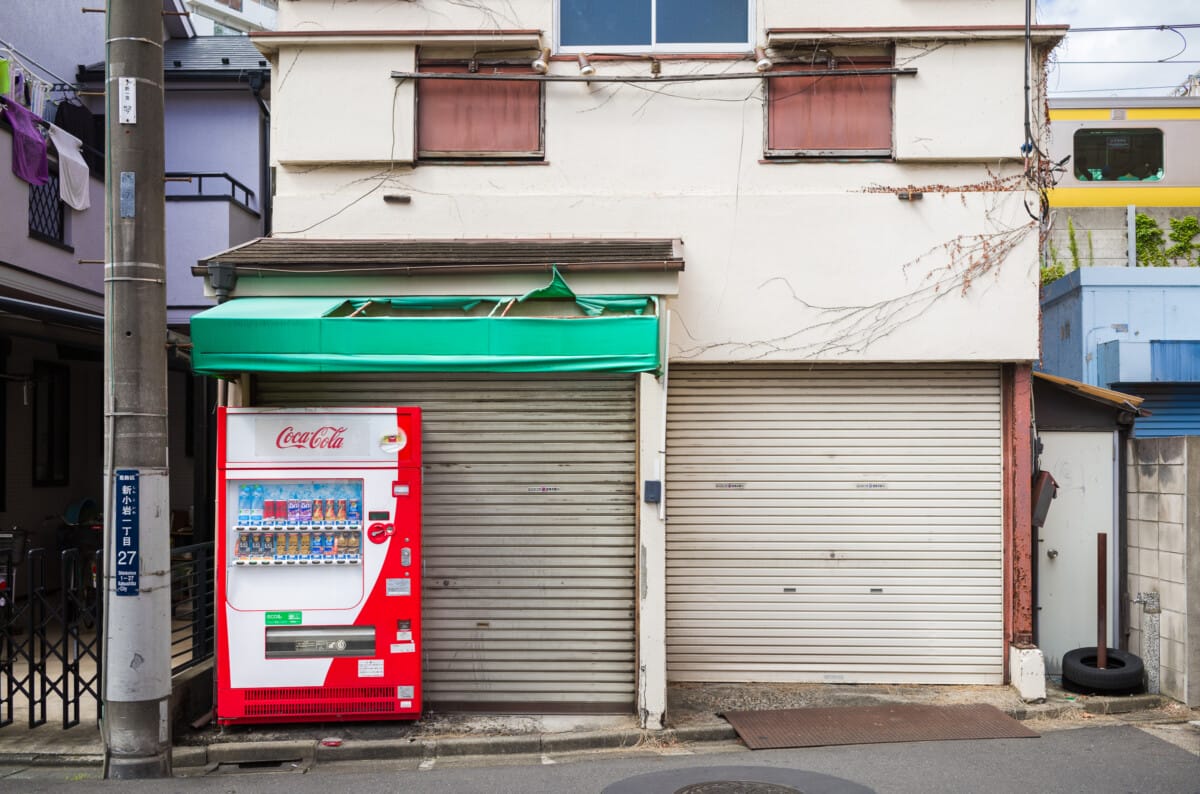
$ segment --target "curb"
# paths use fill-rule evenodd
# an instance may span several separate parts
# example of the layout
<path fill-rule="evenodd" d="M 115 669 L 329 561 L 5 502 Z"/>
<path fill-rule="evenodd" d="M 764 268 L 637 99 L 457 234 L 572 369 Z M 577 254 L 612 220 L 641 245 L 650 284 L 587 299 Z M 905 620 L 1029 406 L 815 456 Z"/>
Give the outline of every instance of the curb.
<path fill-rule="evenodd" d="M 171 749 L 172 765 L 177 768 L 194 768 L 208 765 L 287 761 L 316 762 L 360 761 L 574 752 L 635 747 L 644 742 L 653 740 L 700 744 L 737 740 L 737 735 L 732 726 L 723 721 L 665 728 L 660 731 L 634 729 L 518 735 L 474 736 L 350 740 L 335 747 L 325 746 L 316 740 L 274 740 L 222 743 L 203 746 L 176 746 Z M 1064 703 L 1040 704 L 1004 709 L 1005 713 L 1016 720 L 1053 719 L 1079 712 L 1094 714 L 1123 714 L 1160 708 L 1166 701 L 1161 695 L 1144 694 L 1094 700 L 1080 699 Z M 103 753 L 0 753 L 0 764 L 11 766 L 100 766 L 103 762 Z"/>

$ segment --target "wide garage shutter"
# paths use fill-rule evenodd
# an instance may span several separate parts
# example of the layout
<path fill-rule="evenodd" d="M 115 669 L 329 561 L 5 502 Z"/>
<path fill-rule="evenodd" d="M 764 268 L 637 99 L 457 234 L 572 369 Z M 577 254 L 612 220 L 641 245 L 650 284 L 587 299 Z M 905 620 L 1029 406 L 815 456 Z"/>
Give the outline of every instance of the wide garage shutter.
<path fill-rule="evenodd" d="M 263 375 L 256 378 L 255 404 L 289 406 L 415 405 L 423 408 L 425 501 L 424 682 L 427 701 L 440 709 L 558 709 L 630 712 L 634 701 L 634 551 L 635 469 L 634 378 L 627 375 L 346 375 Z"/>
<path fill-rule="evenodd" d="M 1000 379 L 998 366 L 754 366 L 672 367 L 668 393 L 667 498 L 668 677 L 673 681 L 870 682 L 1000 683 L 1002 679 L 1002 467 Z"/>

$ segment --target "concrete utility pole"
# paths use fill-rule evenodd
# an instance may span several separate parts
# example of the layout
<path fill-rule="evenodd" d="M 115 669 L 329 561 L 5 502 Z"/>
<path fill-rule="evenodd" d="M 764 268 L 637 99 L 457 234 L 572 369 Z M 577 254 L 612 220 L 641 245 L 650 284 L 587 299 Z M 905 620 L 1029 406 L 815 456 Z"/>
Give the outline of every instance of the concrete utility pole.
<path fill-rule="evenodd" d="M 170 587 L 165 268 L 163 33 L 161 0 L 107 0 L 106 119 L 105 413 L 105 535 L 102 718 L 106 778 L 153 778 L 170 776 Z"/>

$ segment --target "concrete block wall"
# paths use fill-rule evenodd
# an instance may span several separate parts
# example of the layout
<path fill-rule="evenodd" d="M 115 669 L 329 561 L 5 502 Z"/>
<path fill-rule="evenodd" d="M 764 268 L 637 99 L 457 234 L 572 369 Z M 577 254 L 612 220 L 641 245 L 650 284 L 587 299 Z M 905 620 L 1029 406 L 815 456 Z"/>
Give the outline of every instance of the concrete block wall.
<path fill-rule="evenodd" d="M 1068 272 L 1074 267 L 1069 247 L 1070 233 L 1069 219 L 1073 223 L 1081 267 L 1095 266 L 1099 267 L 1110 266 L 1124 267 L 1128 265 L 1127 209 L 1123 207 L 1060 207 L 1054 210 L 1054 220 L 1048 241 L 1058 260 L 1066 265 Z M 1136 212 L 1148 215 L 1156 220 L 1169 247 L 1170 218 L 1200 215 L 1200 207 L 1137 207 Z"/>
<path fill-rule="evenodd" d="M 1127 571 L 1129 596 L 1134 599 L 1138 593 L 1157 592 L 1161 600 L 1159 656 L 1161 693 L 1194 707 L 1200 706 L 1200 437 L 1131 439 L 1127 477 Z M 1134 603 L 1129 606 L 1130 625 L 1129 650 L 1148 659 L 1155 655 L 1143 651 L 1143 628 L 1147 622 L 1141 604 Z"/>

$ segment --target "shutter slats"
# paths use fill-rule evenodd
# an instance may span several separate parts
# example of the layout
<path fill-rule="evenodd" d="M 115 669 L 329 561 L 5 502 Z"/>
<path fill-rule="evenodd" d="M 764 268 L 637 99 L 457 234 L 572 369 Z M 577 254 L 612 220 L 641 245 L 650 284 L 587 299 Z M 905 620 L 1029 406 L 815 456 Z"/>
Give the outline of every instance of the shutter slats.
<path fill-rule="evenodd" d="M 667 486 L 668 677 L 676 681 L 999 683 L 1002 673 L 1002 457 L 998 366 L 783 366 L 676 366 L 671 371 L 668 392 Z"/>

